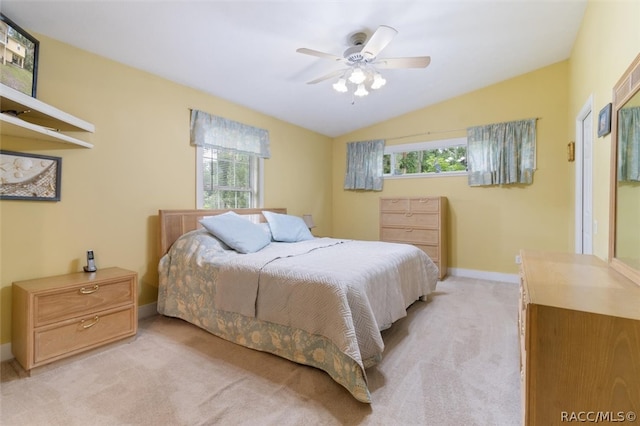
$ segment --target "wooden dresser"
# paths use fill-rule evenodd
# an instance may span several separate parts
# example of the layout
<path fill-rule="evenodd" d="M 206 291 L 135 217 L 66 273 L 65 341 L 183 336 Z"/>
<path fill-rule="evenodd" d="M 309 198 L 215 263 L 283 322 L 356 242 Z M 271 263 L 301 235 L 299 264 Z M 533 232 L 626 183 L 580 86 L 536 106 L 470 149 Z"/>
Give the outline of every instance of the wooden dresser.
<path fill-rule="evenodd" d="M 12 283 L 12 350 L 15 357 L 26 371 L 75 354 L 95 348 L 114 341 L 135 335 L 137 331 L 137 273 L 119 268 L 105 268 L 92 273 L 83 272 L 17 282 Z"/>
<path fill-rule="evenodd" d="M 447 207 L 447 199 L 443 197 L 398 197 L 390 198 L 382 197 L 380 201 L 380 240 L 383 241 L 413 244 L 423 250 L 439 267 L 439 278 L 443 279 L 447 273 L 447 235 L 446 231 Z"/>
<path fill-rule="evenodd" d="M 634 417 L 640 414 L 640 287 L 613 270 L 603 261 L 594 256 L 534 251 L 521 251 L 521 294 L 518 325 L 520 338 L 523 420 L 524 425 L 560 425 L 574 422 L 640 424 L 640 419 Z"/>

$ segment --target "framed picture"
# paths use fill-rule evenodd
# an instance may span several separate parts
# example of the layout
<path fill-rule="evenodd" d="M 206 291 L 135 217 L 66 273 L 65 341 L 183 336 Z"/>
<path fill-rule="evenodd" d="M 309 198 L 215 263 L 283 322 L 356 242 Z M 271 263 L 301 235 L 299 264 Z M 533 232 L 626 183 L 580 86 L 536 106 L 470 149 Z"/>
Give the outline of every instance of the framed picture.
<path fill-rule="evenodd" d="M 61 158 L 41 155 L 29 154 L 0 150 L 0 200 L 60 201 L 61 177 Z"/>
<path fill-rule="evenodd" d="M 608 103 L 599 113 L 598 126 L 598 137 L 602 137 L 609 134 L 611 131 L 611 121 L 612 103 Z"/>
<path fill-rule="evenodd" d="M 0 82 L 5 85 L 33 97 L 36 97 L 37 76 L 39 43 L 36 39 L 4 15 L 0 13 L 0 38 L 1 42 L 0 49 Z"/>

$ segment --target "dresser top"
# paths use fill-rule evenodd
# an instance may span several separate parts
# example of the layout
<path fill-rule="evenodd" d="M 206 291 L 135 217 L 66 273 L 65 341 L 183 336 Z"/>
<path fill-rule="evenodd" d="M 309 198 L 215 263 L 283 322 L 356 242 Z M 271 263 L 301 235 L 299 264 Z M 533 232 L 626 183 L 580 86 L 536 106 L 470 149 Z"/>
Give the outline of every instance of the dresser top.
<path fill-rule="evenodd" d="M 610 267 L 602 260 L 595 256 L 530 250 L 523 250 L 521 254 L 522 262 L 522 270 L 530 303 L 632 319 L 640 321 L 640 287 Z"/>

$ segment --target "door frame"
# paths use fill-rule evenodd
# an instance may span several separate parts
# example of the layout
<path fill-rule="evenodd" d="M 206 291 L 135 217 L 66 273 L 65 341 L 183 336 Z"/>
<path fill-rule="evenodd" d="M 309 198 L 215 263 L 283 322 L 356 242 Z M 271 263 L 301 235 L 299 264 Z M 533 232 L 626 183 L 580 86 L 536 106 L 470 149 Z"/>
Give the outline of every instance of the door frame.
<path fill-rule="evenodd" d="M 584 176 L 583 172 L 584 146 L 584 142 L 582 132 L 582 123 L 587 116 L 591 113 L 592 126 L 591 163 L 592 177 L 593 175 L 593 129 L 595 128 L 593 125 L 593 95 L 590 95 L 578 114 L 575 120 L 575 133 L 576 137 L 575 146 L 575 251 L 578 255 L 583 253 L 583 200 L 584 196 L 583 189 L 584 187 L 583 182 Z M 592 232 L 592 241 L 591 254 L 593 251 L 593 236 L 596 232 Z M 593 186 L 591 185 L 592 190 L 591 199 L 593 199 Z"/>

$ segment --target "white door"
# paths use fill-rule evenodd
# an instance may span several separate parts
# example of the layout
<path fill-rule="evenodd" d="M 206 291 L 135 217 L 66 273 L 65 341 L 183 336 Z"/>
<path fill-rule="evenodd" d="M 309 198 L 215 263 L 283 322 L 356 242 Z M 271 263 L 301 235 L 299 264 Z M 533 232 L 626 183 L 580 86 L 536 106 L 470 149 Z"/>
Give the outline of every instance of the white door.
<path fill-rule="evenodd" d="M 593 163 L 592 159 L 593 151 L 593 124 L 591 106 L 591 98 L 581 111 L 576 120 L 576 145 L 575 149 L 576 159 L 576 253 L 592 254 L 593 248 L 593 235 L 594 231 L 593 208 L 592 198 L 593 192 L 592 182 L 593 168 Z"/>

